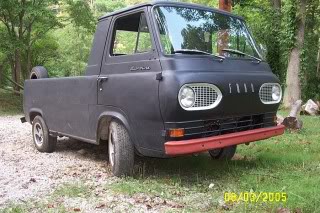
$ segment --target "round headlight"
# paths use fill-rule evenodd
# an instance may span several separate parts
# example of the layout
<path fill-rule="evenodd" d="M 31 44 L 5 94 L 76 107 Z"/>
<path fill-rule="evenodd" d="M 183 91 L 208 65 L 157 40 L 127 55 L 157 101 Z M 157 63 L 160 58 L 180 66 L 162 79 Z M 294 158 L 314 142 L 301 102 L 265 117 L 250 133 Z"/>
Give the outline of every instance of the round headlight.
<path fill-rule="evenodd" d="M 182 107 L 187 108 L 192 107 L 194 105 L 195 101 L 195 94 L 192 88 L 187 86 L 186 86 L 182 88 L 179 93 L 179 101 Z"/>
<path fill-rule="evenodd" d="M 272 98 L 274 101 L 278 101 L 281 97 L 281 90 L 279 86 L 278 85 L 274 85 L 273 87 L 272 85 Z"/>

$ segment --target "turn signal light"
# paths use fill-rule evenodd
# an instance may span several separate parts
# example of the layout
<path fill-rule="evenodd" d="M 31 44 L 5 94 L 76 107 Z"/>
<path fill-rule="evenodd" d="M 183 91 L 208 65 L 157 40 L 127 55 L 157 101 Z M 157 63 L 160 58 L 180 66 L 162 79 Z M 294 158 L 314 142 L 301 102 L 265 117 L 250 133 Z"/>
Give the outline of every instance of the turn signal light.
<path fill-rule="evenodd" d="M 183 137 L 184 135 L 184 129 L 178 128 L 180 129 L 170 129 L 169 132 L 169 136 L 174 138 L 177 137 Z"/>

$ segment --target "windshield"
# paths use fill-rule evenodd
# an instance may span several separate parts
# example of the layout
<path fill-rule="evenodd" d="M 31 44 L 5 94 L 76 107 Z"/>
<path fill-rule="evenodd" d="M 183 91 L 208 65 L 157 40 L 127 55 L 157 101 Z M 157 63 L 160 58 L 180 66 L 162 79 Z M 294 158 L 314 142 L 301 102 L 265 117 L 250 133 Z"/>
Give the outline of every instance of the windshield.
<path fill-rule="evenodd" d="M 244 57 L 253 56 L 261 59 L 255 44 L 244 22 L 240 19 L 230 16 L 214 12 L 204 10 L 181 7 L 165 6 L 155 7 L 155 14 L 160 34 L 160 38 L 164 53 L 167 54 L 173 54 L 177 52 L 182 53 L 180 50 L 200 50 L 212 54 L 227 57 Z M 239 54 L 239 51 L 244 53 L 246 54 Z M 183 52 L 188 54 L 188 51 Z M 238 50 L 236 51 L 229 51 L 231 50 Z"/>

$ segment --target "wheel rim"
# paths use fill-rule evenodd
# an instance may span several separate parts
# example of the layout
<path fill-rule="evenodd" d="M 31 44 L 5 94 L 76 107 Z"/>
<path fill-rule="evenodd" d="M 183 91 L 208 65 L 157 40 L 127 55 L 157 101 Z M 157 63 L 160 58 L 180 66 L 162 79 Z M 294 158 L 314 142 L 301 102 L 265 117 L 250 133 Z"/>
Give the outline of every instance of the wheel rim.
<path fill-rule="evenodd" d="M 112 167 L 114 166 L 114 162 L 115 148 L 114 139 L 113 132 L 114 131 L 110 130 L 108 142 L 108 149 L 109 157 L 109 161 Z"/>
<path fill-rule="evenodd" d="M 34 127 L 34 140 L 36 144 L 36 145 L 41 146 L 43 143 L 43 130 L 40 124 L 38 123 L 36 123 Z"/>
<path fill-rule="evenodd" d="M 210 150 L 210 155 L 213 157 L 218 157 L 221 152 L 221 150 L 223 149 L 220 148 L 216 149 Z"/>

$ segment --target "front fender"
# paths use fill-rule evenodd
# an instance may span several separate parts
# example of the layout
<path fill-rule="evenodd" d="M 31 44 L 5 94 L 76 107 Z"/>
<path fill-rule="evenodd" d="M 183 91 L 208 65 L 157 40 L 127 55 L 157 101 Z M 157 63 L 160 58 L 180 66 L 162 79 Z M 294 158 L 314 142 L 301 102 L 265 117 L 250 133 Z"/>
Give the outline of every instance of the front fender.
<path fill-rule="evenodd" d="M 111 120 L 115 119 L 119 122 L 123 124 L 127 130 L 131 141 L 137 149 L 139 147 L 133 130 L 132 130 L 129 119 L 124 111 L 118 108 L 109 106 L 97 106 L 99 112 L 97 117 L 95 127 L 96 133 L 95 137 L 98 144 L 99 142 L 101 132 L 101 128 L 106 125 L 108 126 Z M 103 132 L 106 133 L 107 129 Z"/>

